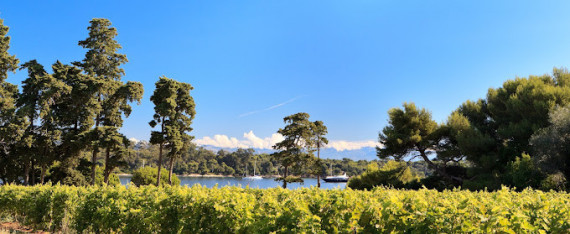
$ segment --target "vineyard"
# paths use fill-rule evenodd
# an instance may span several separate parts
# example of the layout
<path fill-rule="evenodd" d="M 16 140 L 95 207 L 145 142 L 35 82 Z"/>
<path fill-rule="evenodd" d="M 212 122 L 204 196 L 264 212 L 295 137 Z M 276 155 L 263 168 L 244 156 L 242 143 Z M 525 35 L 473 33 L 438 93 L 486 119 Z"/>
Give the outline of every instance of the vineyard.
<path fill-rule="evenodd" d="M 493 192 L 445 191 L 441 192 L 425 189 L 414 191 L 378 188 L 372 191 L 307 189 L 287 190 L 279 188 L 269 189 L 257 189 L 230 187 L 208 188 L 197 186 L 190 188 L 176 186 L 159 188 L 152 186 L 134 187 L 80 187 L 49 185 L 28 187 L 12 185 L 0 186 L 0 219 L 19 222 L 42 230 L 108 233 L 118 232 L 127 233 L 283 233 L 373 233 L 399 232 L 416 233 L 544 233 L 561 233 L 570 231 L 570 194 L 562 192 L 546 192 L 531 190 L 516 192 L 506 188 Z"/>

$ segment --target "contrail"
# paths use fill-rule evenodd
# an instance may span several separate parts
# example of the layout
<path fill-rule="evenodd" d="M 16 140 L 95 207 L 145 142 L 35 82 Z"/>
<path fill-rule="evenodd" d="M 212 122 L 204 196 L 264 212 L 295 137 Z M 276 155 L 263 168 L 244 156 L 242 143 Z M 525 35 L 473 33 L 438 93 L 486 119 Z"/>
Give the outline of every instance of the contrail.
<path fill-rule="evenodd" d="M 268 107 L 264 109 L 252 111 L 250 112 L 244 113 L 238 116 L 241 117 L 239 118 L 243 117 L 258 113 L 271 110 L 282 106 L 295 101 L 301 98 L 303 96 L 298 96 L 296 97 L 281 103 Z"/>

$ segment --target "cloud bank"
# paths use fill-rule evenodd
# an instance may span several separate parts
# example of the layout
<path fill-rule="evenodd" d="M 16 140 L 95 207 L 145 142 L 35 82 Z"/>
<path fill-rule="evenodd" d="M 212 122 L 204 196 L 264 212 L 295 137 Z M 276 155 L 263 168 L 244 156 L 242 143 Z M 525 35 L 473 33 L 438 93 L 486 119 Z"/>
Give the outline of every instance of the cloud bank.
<path fill-rule="evenodd" d="M 277 133 L 272 134 L 270 137 L 262 138 L 256 136 L 252 130 L 247 133 L 243 133 L 243 139 L 238 139 L 234 137 L 229 137 L 225 135 L 215 135 L 212 137 L 206 136 L 202 138 L 194 140 L 199 145 L 209 145 L 217 147 L 228 148 L 252 148 L 267 149 L 271 149 L 274 144 L 283 140 L 283 136 Z"/>
<path fill-rule="evenodd" d="M 337 151 L 352 150 L 357 150 L 366 147 L 374 147 L 379 146 L 381 145 L 377 142 L 372 140 L 364 141 L 346 141 L 341 140 L 337 141 L 329 141 L 329 143 L 326 148 L 333 148 L 337 150 Z"/>
<path fill-rule="evenodd" d="M 234 137 L 229 137 L 226 135 L 215 135 L 212 137 L 207 136 L 193 141 L 200 145 L 207 145 L 224 148 L 248 148 L 271 149 L 274 144 L 283 140 L 283 136 L 277 133 L 272 134 L 270 137 L 261 138 L 255 135 L 252 130 L 244 134 L 241 140 Z M 366 147 L 375 147 L 380 145 L 374 140 L 360 141 L 330 140 L 326 148 L 333 148 L 338 151 L 353 150 L 357 150 Z"/>

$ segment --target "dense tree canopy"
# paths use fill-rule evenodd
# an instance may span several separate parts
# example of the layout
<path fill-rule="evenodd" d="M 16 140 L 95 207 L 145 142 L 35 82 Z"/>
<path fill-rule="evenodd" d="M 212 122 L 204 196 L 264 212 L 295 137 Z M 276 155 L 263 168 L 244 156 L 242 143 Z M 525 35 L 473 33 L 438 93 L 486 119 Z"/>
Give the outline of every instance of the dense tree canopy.
<path fill-rule="evenodd" d="M 454 179 L 455 184 L 474 189 L 499 188 L 501 184 L 523 188 L 528 186 L 539 187 L 543 172 L 554 176 L 560 180 L 567 176 L 562 170 L 568 169 L 563 159 L 564 151 L 564 108 L 554 112 L 557 106 L 566 107 L 570 102 L 570 73 L 565 69 L 554 68 L 552 75 L 532 76 L 505 81 L 502 87 L 489 89 L 487 97 L 476 101 L 467 101 L 450 115 L 446 123 L 437 125 L 427 110 L 417 108 L 412 104 L 405 103 L 403 109 L 393 109 L 389 111 L 389 124 L 381 133 L 379 138 L 384 147 L 378 147 L 378 154 L 380 158 L 392 157 L 400 159 L 417 154 L 433 168 L 440 177 Z M 559 168 L 553 171 L 551 164 Z M 541 165 L 539 170 L 534 165 Z M 428 158 L 430 152 L 435 154 Z M 552 182 L 552 176 L 549 184 L 558 183 Z"/>
<path fill-rule="evenodd" d="M 81 67 L 86 74 L 94 79 L 95 92 L 90 96 L 96 100 L 97 105 L 94 106 L 95 120 L 95 124 L 91 134 L 89 134 L 92 144 L 92 183 L 94 183 L 95 175 L 95 168 L 99 151 L 102 146 L 101 138 L 106 137 L 99 134 L 101 132 L 117 131 L 123 124 L 122 116 L 124 115 L 128 117 L 131 112 L 130 102 L 136 101 L 140 102 L 143 94 L 143 88 L 141 83 L 130 81 L 126 83 L 121 82 L 121 78 L 125 73 L 121 66 L 128 61 L 126 55 L 117 52 L 123 47 L 114 39 L 117 35 L 117 30 L 111 26 L 111 22 L 106 19 L 96 18 L 90 21 L 89 32 L 89 37 L 77 43 L 84 48 L 88 49 L 83 60 L 74 64 Z M 121 144 L 108 145 L 108 141 L 105 147 L 105 165 L 110 164 L 111 153 L 115 153 L 115 157 L 121 154 L 120 151 L 111 151 Z M 114 135 L 119 134 L 115 132 Z"/>
<path fill-rule="evenodd" d="M 282 178 L 283 182 L 283 188 L 286 188 L 288 181 L 300 181 L 295 178 L 289 178 L 289 168 L 293 166 L 301 167 L 304 163 L 308 162 L 312 159 L 313 155 L 310 147 L 313 143 L 313 132 L 312 134 L 313 123 L 309 121 L 309 114 L 305 113 L 297 113 L 292 115 L 288 116 L 283 119 L 286 124 L 285 128 L 280 128 L 277 132 L 283 136 L 284 140 L 275 144 L 273 148 L 280 151 L 273 154 L 284 168 L 284 173 Z"/>
<path fill-rule="evenodd" d="M 3 20 L 0 19 L 0 177 L 4 182 L 17 180 L 17 175 L 22 174 L 17 172 L 20 168 L 20 163 L 12 154 L 14 149 L 14 145 L 18 143 L 24 132 L 24 121 L 16 115 L 16 100 L 18 91 L 17 86 L 6 82 L 9 72 L 15 72 L 18 68 L 19 61 L 15 56 L 8 53 L 10 46 L 10 37 L 7 35 L 9 28 L 3 24 Z"/>
<path fill-rule="evenodd" d="M 159 152 L 157 184 L 160 185 L 162 162 L 163 147 L 165 146 L 169 149 L 168 156 L 170 158 L 169 171 L 169 183 L 172 183 L 171 179 L 174 165 L 174 161 L 184 151 L 188 150 L 192 137 L 186 133 L 192 130 L 190 126 L 195 114 L 195 103 L 189 92 L 194 88 L 190 84 L 176 81 L 165 77 L 160 77 L 156 84 L 156 88 L 150 100 L 155 104 L 155 113 L 152 121 L 148 124 L 153 128 L 160 124 L 160 131 L 152 131 L 151 136 L 150 143 L 159 145 Z"/>

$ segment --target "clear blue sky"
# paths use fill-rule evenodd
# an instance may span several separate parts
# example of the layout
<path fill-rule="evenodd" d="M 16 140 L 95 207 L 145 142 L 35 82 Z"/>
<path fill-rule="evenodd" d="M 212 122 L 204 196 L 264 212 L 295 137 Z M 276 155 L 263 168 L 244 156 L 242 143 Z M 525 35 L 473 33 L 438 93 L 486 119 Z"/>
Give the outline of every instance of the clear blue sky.
<path fill-rule="evenodd" d="M 268 137 L 280 127 L 284 116 L 298 112 L 308 112 L 313 120 L 322 120 L 329 128 L 329 139 L 352 141 L 376 140 L 378 132 L 387 124 L 388 108 L 399 107 L 404 101 L 411 101 L 432 111 L 434 119 L 442 121 L 465 100 L 484 97 L 488 88 L 500 86 L 504 80 L 520 76 L 549 73 L 553 67 L 570 66 L 570 4 L 566 1 L 325 1 L 304 1 L 4 1 L 0 2 L 0 16 L 10 28 L 11 50 L 22 62 L 35 59 L 48 67 L 58 59 L 66 63 L 83 59 L 85 51 L 76 42 L 87 37 L 87 28 L 90 18 L 100 17 L 109 18 L 120 34 L 117 38 L 129 60 L 124 80 L 141 81 L 145 88 L 144 100 L 126 121 L 122 131 L 129 137 L 148 140 L 150 129 L 147 123 L 152 118 L 153 106 L 149 100 L 156 80 L 162 75 L 192 84 L 195 88 L 192 94 L 197 104 L 193 135 L 199 138 L 220 134 L 241 139 L 244 133 L 251 131 L 258 137 Z M 9 77 L 9 81 L 19 84 L 27 75 L 23 71 Z"/>

